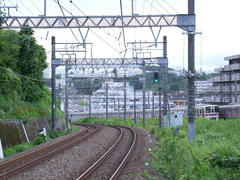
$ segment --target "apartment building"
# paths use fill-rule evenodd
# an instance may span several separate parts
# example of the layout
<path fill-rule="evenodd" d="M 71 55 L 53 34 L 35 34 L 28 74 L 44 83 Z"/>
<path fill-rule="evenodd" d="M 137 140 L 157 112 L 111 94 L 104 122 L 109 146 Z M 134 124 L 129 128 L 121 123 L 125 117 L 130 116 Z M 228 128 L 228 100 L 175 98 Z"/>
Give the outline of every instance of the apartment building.
<path fill-rule="evenodd" d="M 219 75 L 213 78 L 209 79 L 210 80 L 208 81 L 212 83 L 212 87 L 208 88 L 206 91 L 206 96 L 203 100 L 207 103 L 222 104 L 236 104 L 240 103 L 240 55 L 235 55 L 233 56 L 225 57 L 224 60 L 228 61 L 228 65 L 223 66 L 225 67 L 214 69 L 216 70 L 214 71 L 219 73 Z"/>

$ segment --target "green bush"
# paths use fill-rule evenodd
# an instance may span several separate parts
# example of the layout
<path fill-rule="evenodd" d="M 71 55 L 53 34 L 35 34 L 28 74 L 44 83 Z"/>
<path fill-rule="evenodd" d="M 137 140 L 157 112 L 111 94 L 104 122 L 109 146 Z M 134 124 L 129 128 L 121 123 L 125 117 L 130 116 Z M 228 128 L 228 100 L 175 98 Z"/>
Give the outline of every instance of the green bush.
<path fill-rule="evenodd" d="M 229 145 L 227 146 L 222 146 L 218 147 L 213 151 L 209 153 L 206 159 L 207 160 L 211 163 L 212 166 L 217 166 L 221 168 L 227 168 L 238 169 L 240 166 L 240 157 L 239 150 L 236 150 Z"/>
<path fill-rule="evenodd" d="M 33 143 L 34 146 L 41 144 L 47 141 L 46 136 L 42 134 L 38 134 L 36 138 L 34 139 L 32 143 Z"/>
<path fill-rule="evenodd" d="M 50 135 L 50 138 L 54 139 L 58 137 L 63 136 L 67 134 L 67 131 L 59 131 L 53 130 L 52 132 L 51 130 L 49 137 Z"/>

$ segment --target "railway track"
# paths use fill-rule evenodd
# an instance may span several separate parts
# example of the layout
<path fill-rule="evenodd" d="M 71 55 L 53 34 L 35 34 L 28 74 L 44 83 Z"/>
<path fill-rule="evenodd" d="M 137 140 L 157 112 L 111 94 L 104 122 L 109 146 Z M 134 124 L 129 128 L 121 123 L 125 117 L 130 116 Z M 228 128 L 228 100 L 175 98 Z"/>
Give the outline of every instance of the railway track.
<path fill-rule="evenodd" d="M 109 149 L 94 163 L 85 171 L 78 177 L 77 176 L 76 180 L 90 179 L 88 180 L 95 179 L 107 179 L 112 180 L 117 179 L 117 178 L 126 164 L 132 153 L 134 149 L 136 142 L 136 135 L 135 131 L 131 128 L 130 127 L 116 126 L 110 126 L 119 130 L 119 135 L 116 139 L 115 141 Z"/>
<path fill-rule="evenodd" d="M 0 179 L 4 179 L 18 172 L 30 167 L 39 162 L 43 160 L 51 157 L 56 154 L 65 150 L 82 141 L 95 133 L 99 130 L 100 126 L 93 125 L 89 125 L 79 124 L 78 125 L 84 126 L 87 128 L 84 130 L 76 133 L 62 140 L 60 140 L 54 143 L 50 144 L 38 149 L 11 160 L 4 162 L 0 164 Z"/>

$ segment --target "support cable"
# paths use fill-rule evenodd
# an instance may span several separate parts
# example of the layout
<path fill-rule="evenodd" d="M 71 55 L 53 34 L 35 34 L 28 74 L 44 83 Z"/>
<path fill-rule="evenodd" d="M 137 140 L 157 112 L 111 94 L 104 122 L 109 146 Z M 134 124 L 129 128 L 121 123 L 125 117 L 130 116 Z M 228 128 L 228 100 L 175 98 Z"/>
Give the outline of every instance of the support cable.
<path fill-rule="evenodd" d="M 21 1 L 23 0 L 20 0 L 20 3 L 33 15 L 35 14 Z"/>
<path fill-rule="evenodd" d="M 65 17 L 65 14 L 61 5 L 59 1 L 60 0 L 57 0 L 57 4 L 58 4 L 61 11 L 64 17 Z M 79 44 L 80 42 L 73 31 L 71 27 L 70 30 L 74 37 L 77 41 Z M 56 0 L 54 0 L 54 1 L 55 1 Z"/>
<path fill-rule="evenodd" d="M 19 77 L 33 81 L 40 82 L 46 82 L 43 80 L 36 79 L 28 76 L 23 75 L 13 71 L 11 71 L 8 69 L 1 66 L 0 65 L 0 69 L 9 73 L 17 75 Z"/>
<path fill-rule="evenodd" d="M 31 2 L 36 9 L 37 9 L 40 14 L 39 14 L 40 16 L 42 12 L 41 12 L 33 0 L 31 0 Z"/>
<path fill-rule="evenodd" d="M 90 29 L 90 31 L 102 41 L 110 47 L 115 51 L 118 53 L 121 53 L 109 43 L 106 41 L 100 36 Z M 80 11 L 83 15 L 87 16 L 73 1 L 72 3 L 76 9 Z M 109 33 L 102 29 L 101 30 L 103 31 L 109 35 Z M 73 16 L 74 15 L 68 12 L 70 14 Z M 116 39 L 116 37 L 113 38 Z"/>

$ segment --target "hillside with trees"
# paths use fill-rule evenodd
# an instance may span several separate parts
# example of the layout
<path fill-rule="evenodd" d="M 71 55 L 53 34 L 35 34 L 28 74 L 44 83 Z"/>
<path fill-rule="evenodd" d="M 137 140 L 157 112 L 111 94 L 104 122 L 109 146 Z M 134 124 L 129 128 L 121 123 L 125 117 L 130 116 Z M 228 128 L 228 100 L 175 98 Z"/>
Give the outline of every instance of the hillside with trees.
<path fill-rule="evenodd" d="M 46 58 L 46 51 L 42 46 L 38 44 L 36 40 L 33 36 L 33 30 L 27 27 L 17 31 L 0 29 L 0 98 L 0 119 L 15 118 L 20 119 L 24 119 L 28 117 L 41 117 L 50 115 L 51 100 L 51 96 L 50 92 L 45 85 L 45 83 L 43 80 L 43 70 L 47 67 Z"/>

